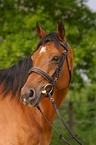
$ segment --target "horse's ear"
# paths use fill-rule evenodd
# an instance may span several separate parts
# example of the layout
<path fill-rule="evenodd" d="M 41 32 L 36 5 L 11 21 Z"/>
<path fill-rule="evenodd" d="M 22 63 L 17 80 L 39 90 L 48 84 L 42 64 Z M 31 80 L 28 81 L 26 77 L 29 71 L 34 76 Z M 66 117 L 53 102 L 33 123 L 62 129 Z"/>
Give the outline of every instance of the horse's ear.
<path fill-rule="evenodd" d="M 38 21 L 36 24 L 36 28 L 37 34 L 39 38 L 40 39 L 46 36 L 47 34 L 39 25 Z"/>
<path fill-rule="evenodd" d="M 57 33 L 60 40 L 63 41 L 65 37 L 65 30 L 63 24 L 61 20 L 59 20 L 57 28 Z"/>

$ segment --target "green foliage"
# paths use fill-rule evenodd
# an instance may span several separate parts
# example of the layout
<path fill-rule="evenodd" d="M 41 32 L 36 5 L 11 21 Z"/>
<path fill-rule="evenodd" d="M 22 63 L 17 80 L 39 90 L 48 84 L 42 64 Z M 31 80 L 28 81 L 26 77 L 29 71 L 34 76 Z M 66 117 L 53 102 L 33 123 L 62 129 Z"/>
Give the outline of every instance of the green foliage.
<path fill-rule="evenodd" d="M 11 66 L 19 60 L 30 55 L 36 50 L 36 46 L 39 40 L 38 40 L 35 27 L 37 21 L 39 22 L 42 27 L 46 30 L 46 32 L 56 31 L 57 24 L 59 19 L 63 20 L 64 21 L 66 32 L 66 36 L 67 40 L 72 47 L 74 55 L 74 71 L 72 89 L 74 88 L 78 89 L 83 86 L 84 86 L 84 81 L 82 77 L 82 76 L 87 75 L 87 76 L 91 82 L 95 82 L 96 63 L 95 58 L 96 48 L 96 44 L 95 37 L 96 39 L 96 34 L 94 30 L 96 29 L 95 20 L 95 14 L 90 11 L 86 6 L 84 2 L 86 2 L 84 0 L 76 1 L 78 0 L 72 1 L 68 0 L 62 1 L 63 0 L 55 1 L 48 1 L 43 0 L 39 1 L 21 0 L 1 0 L 0 3 L 0 57 L 0 68 L 7 67 Z"/>

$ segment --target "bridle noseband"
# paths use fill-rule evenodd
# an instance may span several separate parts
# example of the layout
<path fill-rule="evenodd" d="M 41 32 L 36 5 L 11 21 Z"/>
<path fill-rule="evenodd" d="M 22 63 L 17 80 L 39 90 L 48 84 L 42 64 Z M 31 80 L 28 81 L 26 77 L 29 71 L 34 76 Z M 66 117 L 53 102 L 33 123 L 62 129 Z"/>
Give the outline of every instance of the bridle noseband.
<path fill-rule="evenodd" d="M 58 80 L 59 76 L 60 78 L 61 70 L 62 69 L 65 59 L 66 58 L 68 69 L 70 77 L 69 83 L 68 87 L 70 85 L 72 78 L 71 68 L 69 67 L 68 58 L 67 53 L 68 55 L 68 46 L 66 41 L 66 45 L 62 42 L 60 40 L 60 44 L 64 49 L 64 51 L 61 59 L 60 62 L 57 67 L 55 71 L 52 76 L 49 76 L 47 73 L 40 69 L 36 67 L 32 67 L 29 71 L 29 75 L 33 72 L 35 72 L 41 75 L 48 80 L 49 80 L 49 84 L 52 86 L 51 95 L 53 93 L 54 87 L 56 80 Z M 52 78 L 55 76 L 55 79 Z M 56 77 L 55 75 L 56 73 Z"/>

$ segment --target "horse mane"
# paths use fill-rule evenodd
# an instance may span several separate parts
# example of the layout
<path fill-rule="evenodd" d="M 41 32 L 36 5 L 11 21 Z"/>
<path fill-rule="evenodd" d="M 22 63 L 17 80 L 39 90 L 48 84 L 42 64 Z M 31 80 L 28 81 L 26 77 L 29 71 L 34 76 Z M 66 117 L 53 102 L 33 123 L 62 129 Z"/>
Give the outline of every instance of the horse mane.
<path fill-rule="evenodd" d="M 57 49 L 61 48 L 60 47 L 60 40 L 56 32 L 52 32 L 50 33 L 44 37 L 39 41 L 37 45 L 37 49 L 42 45 L 47 44 L 45 43 L 49 42 L 53 41 Z"/>
<path fill-rule="evenodd" d="M 28 77 L 28 72 L 30 68 L 31 68 L 33 64 L 32 61 L 31 56 L 29 57 L 19 61 L 14 65 L 8 68 L 2 69 L 0 69 L 0 85 L 2 85 L 1 91 L 0 93 L 4 93 L 4 94 L 3 98 L 4 97 L 10 93 L 11 93 L 11 98 L 13 98 L 16 94 L 19 98 L 20 96 L 21 88 L 22 88 L 26 81 Z"/>

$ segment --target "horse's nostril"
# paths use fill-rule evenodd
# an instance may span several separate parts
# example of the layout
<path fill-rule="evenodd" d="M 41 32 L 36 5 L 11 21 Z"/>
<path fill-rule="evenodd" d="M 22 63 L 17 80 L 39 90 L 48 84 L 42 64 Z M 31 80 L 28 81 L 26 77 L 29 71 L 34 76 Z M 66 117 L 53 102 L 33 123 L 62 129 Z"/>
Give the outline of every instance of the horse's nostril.
<path fill-rule="evenodd" d="M 33 90 L 30 90 L 29 97 L 29 99 L 33 99 L 35 96 L 35 90 L 31 89 Z"/>
<path fill-rule="evenodd" d="M 32 91 L 31 89 L 30 92 L 29 97 L 32 97 L 34 93 L 33 89 Z"/>

